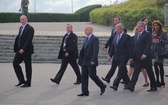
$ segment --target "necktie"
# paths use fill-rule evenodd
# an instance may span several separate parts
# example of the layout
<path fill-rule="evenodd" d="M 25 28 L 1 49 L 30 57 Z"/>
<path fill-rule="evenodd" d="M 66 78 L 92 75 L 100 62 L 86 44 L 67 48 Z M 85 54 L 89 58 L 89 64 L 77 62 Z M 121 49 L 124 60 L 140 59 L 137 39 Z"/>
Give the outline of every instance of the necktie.
<path fill-rule="evenodd" d="M 63 46 L 63 50 L 66 51 L 66 43 L 67 39 L 69 36 L 69 35 L 68 33 L 65 37 Z"/>
<path fill-rule="evenodd" d="M 84 47 L 85 49 L 89 41 L 89 37 L 88 36 L 85 40 L 84 45 Z"/>
<path fill-rule="evenodd" d="M 121 37 L 121 35 L 118 35 L 117 40 L 117 46 Z"/>
<path fill-rule="evenodd" d="M 137 43 L 141 35 L 141 33 L 138 33 L 137 39 Z"/>

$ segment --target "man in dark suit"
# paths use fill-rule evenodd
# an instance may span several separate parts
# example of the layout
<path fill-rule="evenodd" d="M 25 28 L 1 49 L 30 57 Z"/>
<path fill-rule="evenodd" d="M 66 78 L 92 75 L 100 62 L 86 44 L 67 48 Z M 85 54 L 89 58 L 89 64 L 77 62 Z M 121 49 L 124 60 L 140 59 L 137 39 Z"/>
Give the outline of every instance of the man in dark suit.
<path fill-rule="evenodd" d="M 85 33 L 87 36 L 85 39 L 83 46 L 80 52 L 79 63 L 80 67 L 81 65 L 82 71 L 82 93 L 77 96 L 87 96 L 89 95 L 88 84 L 88 76 L 95 82 L 98 87 L 100 87 L 101 92 L 100 95 L 102 95 L 105 91 L 106 86 L 99 78 L 96 73 L 96 68 L 98 65 L 98 60 L 99 44 L 99 39 L 95 36 L 93 34 L 93 27 L 89 25 L 90 26 L 86 26 L 85 31 Z"/>
<path fill-rule="evenodd" d="M 27 17 L 24 15 L 23 14 L 20 18 L 20 21 L 22 25 L 19 30 L 18 36 L 16 37 L 14 45 L 14 52 L 16 53 L 14 58 L 13 65 L 16 75 L 19 81 L 19 82 L 16 86 L 26 87 L 30 87 L 31 85 L 32 69 L 31 59 L 31 55 L 34 53 L 34 49 L 32 41 L 34 36 L 34 30 L 32 26 L 31 26 L 27 23 L 28 21 Z M 25 81 L 21 66 L 20 65 L 20 64 L 23 60 L 25 64 L 26 74 L 26 76 L 27 80 Z M 22 85 L 23 84 L 25 85 Z"/>
<path fill-rule="evenodd" d="M 124 26 L 120 23 L 116 25 L 116 31 L 117 35 L 114 38 L 113 42 L 109 56 L 108 60 L 110 61 L 113 55 L 113 57 L 114 61 L 117 65 L 119 69 L 118 68 L 118 73 L 113 83 L 113 86 L 109 86 L 112 88 L 116 91 L 117 91 L 119 84 L 121 79 L 123 79 L 125 84 L 128 84 L 129 80 L 130 81 L 128 76 L 127 74 L 127 70 L 126 66 L 128 61 L 131 57 L 132 53 L 130 52 L 132 52 L 131 43 L 131 38 L 128 34 L 124 33 Z"/>
<path fill-rule="evenodd" d="M 147 91 L 150 91 L 148 92 L 153 91 L 157 91 L 155 79 L 154 74 L 152 68 L 152 54 L 151 50 L 152 40 L 152 35 L 150 33 L 145 31 L 145 25 L 142 21 L 138 21 L 140 22 L 137 22 L 137 27 L 136 25 L 138 33 L 135 35 L 134 40 L 134 45 L 133 60 L 135 63 L 134 71 L 131 79 L 129 83 L 127 84 L 129 85 L 125 85 L 125 89 L 127 89 L 131 91 L 132 93 L 134 90 L 135 86 L 138 79 L 139 74 L 141 70 L 141 68 L 145 68 L 149 77 L 150 81 L 150 83 L 151 89 Z"/>
<path fill-rule="evenodd" d="M 110 83 L 110 80 L 111 78 L 114 74 L 117 67 L 117 65 L 114 60 L 113 58 L 112 60 L 112 64 L 110 69 L 104 79 L 104 77 L 101 78 L 108 83 Z M 104 49 L 109 47 L 108 53 L 109 53 L 112 45 L 113 40 L 116 34 L 116 27 L 114 27 L 111 32 L 111 35 L 105 44 L 102 48 L 103 51 Z M 114 24 L 115 26 L 120 23 L 121 23 L 121 17 L 120 16 L 116 16 L 114 19 Z M 127 33 L 127 31 L 124 27 L 124 32 Z"/>
<path fill-rule="evenodd" d="M 152 33 L 152 27 L 148 25 L 148 19 L 145 17 L 140 20 L 143 21 L 145 25 L 145 31 L 150 32 L 148 33 Z"/>
<path fill-rule="evenodd" d="M 72 26 L 71 24 L 67 24 L 66 28 L 67 32 L 63 38 L 60 50 L 58 57 L 58 59 L 61 59 L 62 61 L 60 69 L 53 80 L 52 77 L 50 80 L 55 83 L 58 84 L 59 84 L 64 73 L 67 67 L 67 66 L 69 62 L 72 67 L 77 77 L 77 79 L 75 83 L 73 84 L 80 84 L 81 82 L 81 76 L 80 72 L 79 67 L 77 64 L 76 58 L 77 60 L 78 58 L 78 50 L 77 41 L 78 39 L 76 35 L 75 36 L 75 32 L 74 34 L 72 30 Z"/>

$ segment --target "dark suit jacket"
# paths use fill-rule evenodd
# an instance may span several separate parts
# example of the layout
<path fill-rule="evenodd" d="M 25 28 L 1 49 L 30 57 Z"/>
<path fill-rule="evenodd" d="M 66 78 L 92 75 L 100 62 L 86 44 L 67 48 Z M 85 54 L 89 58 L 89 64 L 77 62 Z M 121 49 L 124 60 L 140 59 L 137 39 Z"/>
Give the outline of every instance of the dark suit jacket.
<path fill-rule="evenodd" d="M 28 24 L 27 24 L 24 29 L 22 33 L 22 35 L 20 39 L 20 46 L 18 46 L 19 36 L 20 33 L 18 33 L 18 35 L 15 40 L 14 47 L 14 51 L 15 53 L 19 51 L 21 49 L 25 50 L 24 51 L 24 54 L 27 55 L 33 54 L 34 52 L 34 47 L 32 42 L 34 35 L 34 28 Z"/>
<path fill-rule="evenodd" d="M 110 53 L 111 46 L 114 38 L 116 34 L 117 33 L 113 31 L 115 31 L 115 28 L 113 28 L 111 32 L 111 35 L 105 44 L 105 48 L 108 48 L 109 47 L 108 53 Z M 127 31 L 128 30 L 124 29 L 124 32 L 127 33 Z"/>
<path fill-rule="evenodd" d="M 66 47 L 66 52 L 70 53 L 69 54 L 69 57 L 67 58 L 72 59 L 77 59 L 78 57 L 78 48 L 77 43 L 78 39 L 76 35 L 76 33 L 75 35 L 72 31 L 66 41 L 66 45 L 65 49 Z M 64 41 L 67 34 L 65 34 L 62 41 L 61 47 L 59 52 L 58 59 L 62 59 L 65 53 L 64 54 L 63 47 Z"/>
<path fill-rule="evenodd" d="M 148 25 L 147 26 L 147 31 L 150 33 L 152 33 L 152 27 Z"/>
<path fill-rule="evenodd" d="M 124 33 L 123 33 L 122 37 L 120 39 L 118 44 L 116 43 L 118 35 L 115 36 L 113 42 L 109 56 L 112 57 L 113 55 L 113 59 L 115 59 L 117 61 L 126 61 L 127 63 L 128 59 L 130 59 L 132 57 L 131 38 L 128 34 Z"/>
<path fill-rule="evenodd" d="M 97 67 L 98 65 L 98 59 L 99 45 L 99 40 L 96 36 L 92 35 L 89 40 L 88 44 L 87 44 L 85 48 L 83 44 L 83 46 L 80 52 L 79 63 L 80 66 L 87 65 L 89 66 L 91 63 L 92 62 L 94 62 Z"/>
<path fill-rule="evenodd" d="M 136 61 L 142 61 L 141 59 L 141 57 L 143 54 L 146 55 L 146 59 L 144 60 L 143 61 L 150 60 L 152 59 L 151 44 L 152 46 L 152 35 L 148 32 L 147 32 L 144 30 L 141 35 L 137 43 L 137 39 L 138 33 L 134 36 L 134 47 L 133 60 Z"/>

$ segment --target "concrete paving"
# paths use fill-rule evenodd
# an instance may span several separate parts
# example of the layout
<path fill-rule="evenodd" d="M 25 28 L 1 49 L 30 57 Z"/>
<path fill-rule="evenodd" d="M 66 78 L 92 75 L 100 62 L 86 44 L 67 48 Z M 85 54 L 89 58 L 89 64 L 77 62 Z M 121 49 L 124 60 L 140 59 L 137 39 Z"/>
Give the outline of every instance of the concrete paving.
<path fill-rule="evenodd" d="M 109 36 L 111 32 L 112 26 L 107 26 L 94 24 L 89 22 L 43 22 L 45 23 L 37 22 L 30 22 L 30 26 L 31 25 L 34 27 L 35 31 L 35 35 L 46 35 L 51 36 L 55 35 L 59 36 L 61 35 L 62 37 L 65 33 L 66 31 L 65 27 L 66 29 L 66 24 L 69 23 L 73 25 L 73 30 L 77 35 L 81 36 L 85 36 L 84 29 L 86 26 L 87 25 L 92 25 L 94 28 L 94 34 L 98 36 Z M 18 34 L 19 26 L 20 28 L 20 23 L 0 23 L 0 34 L 11 35 L 16 35 Z M 128 31 L 130 35 L 131 33 L 132 35 L 132 31 Z"/>
<path fill-rule="evenodd" d="M 81 85 L 76 85 L 72 84 L 76 81 L 76 77 L 72 69 L 68 64 L 68 67 L 59 85 L 54 84 L 50 80 L 50 78 L 53 78 L 58 71 L 60 66 L 60 64 L 53 64 L 37 63 L 33 63 L 33 68 L 32 87 L 26 88 L 24 88 L 13 86 L 18 83 L 17 79 L 15 74 L 11 63 L 0 63 L 0 105 L 167 105 L 168 103 L 168 79 L 166 76 L 165 78 L 165 82 L 166 86 L 161 88 L 160 89 L 159 87 L 157 92 L 152 92 L 150 93 L 146 91 L 150 87 L 142 87 L 144 80 L 144 79 L 141 73 L 135 89 L 135 92 L 131 92 L 126 90 L 123 90 L 123 85 L 121 84 L 118 89 L 118 91 L 115 91 L 108 87 L 112 84 L 112 82 L 117 72 L 115 74 L 111 80 L 110 84 L 106 83 L 107 87 L 105 92 L 102 96 L 98 95 L 100 94 L 100 90 L 90 78 L 89 85 L 90 95 L 87 97 L 78 97 L 77 94 L 81 93 Z M 104 77 L 108 71 L 110 67 L 110 65 L 100 65 L 97 69 L 97 73 L 100 77 Z M 165 66 L 165 74 L 168 74 L 168 66 Z M 25 71 L 24 68 L 24 64 L 22 64 L 23 71 Z"/>

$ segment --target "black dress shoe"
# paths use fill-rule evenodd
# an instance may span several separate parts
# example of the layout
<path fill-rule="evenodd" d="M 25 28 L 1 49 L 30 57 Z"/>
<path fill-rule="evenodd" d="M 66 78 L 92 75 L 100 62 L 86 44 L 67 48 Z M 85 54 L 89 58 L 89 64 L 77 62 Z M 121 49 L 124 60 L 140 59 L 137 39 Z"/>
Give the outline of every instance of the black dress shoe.
<path fill-rule="evenodd" d="M 110 80 L 107 79 L 102 77 L 102 80 L 107 81 L 105 82 L 110 83 Z"/>
<path fill-rule="evenodd" d="M 142 85 L 142 87 L 148 87 L 149 85 L 149 83 Z"/>
<path fill-rule="evenodd" d="M 78 94 L 77 96 L 89 96 L 89 93 L 80 93 L 82 94 Z"/>
<path fill-rule="evenodd" d="M 165 87 L 165 83 L 163 83 L 165 82 L 161 83 L 161 87 Z"/>
<path fill-rule="evenodd" d="M 168 73 L 167 75 L 164 76 L 167 77 L 168 77 Z"/>
<path fill-rule="evenodd" d="M 120 81 L 121 84 L 125 84 L 124 81 Z"/>
<path fill-rule="evenodd" d="M 117 86 L 111 86 L 109 87 L 116 91 L 118 90 Z"/>
<path fill-rule="evenodd" d="M 146 91 L 150 92 L 157 91 L 157 88 L 151 88 L 152 89 Z"/>
<path fill-rule="evenodd" d="M 25 84 L 20 87 L 32 87 L 30 85 L 26 84 Z"/>
<path fill-rule="evenodd" d="M 81 81 L 77 81 L 73 84 L 76 85 L 81 83 Z"/>
<path fill-rule="evenodd" d="M 102 95 L 104 93 L 107 86 L 105 84 L 103 88 L 101 88 L 101 92 L 100 95 Z"/>
<path fill-rule="evenodd" d="M 20 82 L 16 85 L 14 86 L 20 86 L 26 82 Z"/>
<path fill-rule="evenodd" d="M 124 90 L 130 90 L 128 91 L 134 92 L 134 88 L 129 87 L 128 85 L 124 85 Z"/>
<path fill-rule="evenodd" d="M 50 80 L 55 83 L 58 84 L 59 84 L 59 82 L 51 78 Z"/>

